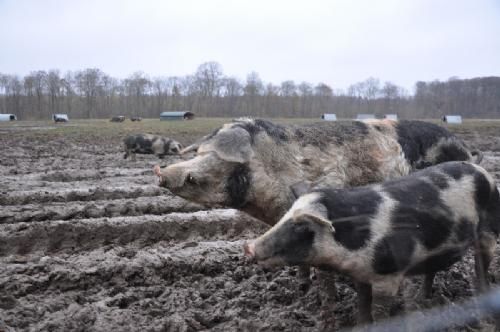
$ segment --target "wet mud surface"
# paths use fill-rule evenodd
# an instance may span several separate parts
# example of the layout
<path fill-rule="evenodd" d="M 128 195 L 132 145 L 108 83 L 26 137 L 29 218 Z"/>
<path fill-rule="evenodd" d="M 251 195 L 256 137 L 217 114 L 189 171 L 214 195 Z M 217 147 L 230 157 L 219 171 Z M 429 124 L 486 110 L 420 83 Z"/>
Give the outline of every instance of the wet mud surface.
<path fill-rule="evenodd" d="M 336 275 L 337 299 L 326 296 L 316 272 L 312 272 L 310 286 L 305 286 L 295 267 L 266 270 L 247 261 L 242 254 L 242 243 L 265 232 L 267 226 L 237 210 L 209 210 L 174 196 L 166 190 L 158 187 L 151 168 L 160 161 L 153 156 L 139 155 L 136 162 L 123 159 L 120 135 L 104 141 L 97 136 L 52 135 L 33 131 L 12 130 L 1 132 L 0 169 L 0 331 L 321 331 L 353 327 L 355 322 L 356 296 L 349 278 Z M 422 280 L 418 277 L 405 280 L 399 293 L 389 306 L 376 299 L 376 318 L 464 301 L 474 294 L 473 259 L 470 253 L 463 261 L 437 276 L 431 300 L 416 299 L 416 293 Z M 470 130 L 460 129 L 456 132 L 470 144 L 481 149 L 485 155 L 482 165 L 500 181 L 500 127 Z M 500 282 L 500 253 L 499 249 L 490 270 L 492 279 Z M 470 331 L 493 331 L 494 327 L 486 320 L 462 329 Z M 163 165 L 177 161 L 179 157 L 171 157 L 159 163 Z"/>

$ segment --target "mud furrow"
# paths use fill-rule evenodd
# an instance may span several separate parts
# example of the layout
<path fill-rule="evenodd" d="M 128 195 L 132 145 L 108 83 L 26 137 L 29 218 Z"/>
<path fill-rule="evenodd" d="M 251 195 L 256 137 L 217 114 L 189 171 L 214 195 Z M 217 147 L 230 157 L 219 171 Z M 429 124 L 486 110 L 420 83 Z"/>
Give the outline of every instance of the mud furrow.
<path fill-rule="evenodd" d="M 146 247 L 141 249 L 136 246 L 127 246 L 111 248 L 99 248 L 83 253 L 64 255 L 33 255 L 27 257 L 28 261 L 22 262 L 15 256 L 2 257 L 3 271 L 0 281 L 0 291 L 19 297 L 33 293 L 44 292 L 48 289 L 57 289 L 63 291 L 74 289 L 87 289 L 90 285 L 108 282 L 113 279 L 112 283 L 133 286 L 143 285 L 148 286 L 160 283 L 167 285 L 193 274 L 206 274 L 214 276 L 225 271 L 228 265 L 234 265 L 234 260 L 238 261 L 242 256 L 242 241 L 231 242 L 223 241 L 212 241 L 208 242 L 195 242 L 166 246 L 159 244 Z M 197 258 L 195 262 L 189 261 L 193 258 Z"/>
<path fill-rule="evenodd" d="M 141 197 L 129 199 L 118 199 L 110 201 L 98 201 L 86 202 L 74 201 L 63 203 L 55 203 L 31 204 L 8 206 L 3 206 L 0 212 L 0 223 L 37 222 L 49 220 L 62 220 L 92 218 L 149 215 L 147 214 L 157 215 L 175 212 L 192 212 L 205 209 L 201 206 L 187 201 L 177 196 L 164 196 Z"/>
<path fill-rule="evenodd" d="M 142 197 L 159 196 L 168 192 L 167 191 L 155 185 L 135 185 L 107 187 L 97 186 L 86 188 L 79 188 L 75 189 L 73 184 L 73 189 L 59 190 L 49 190 L 45 188 L 36 190 L 8 192 L 3 191 L 0 195 L 0 205 L 16 205 L 31 204 L 53 202 L 88 201 L 105 200 L 124 199 Z"/>
<path fill-rule="evenodd" d="M 147 215 L 138 217 L 123 217 L 60 221 L 47 221 L 43 223 L 29 223 L 3 224 L 0 228 L 0 256 L 15 254 L 22 255 L 37 251 L 45 253 L 74 252 L 90 250 L 103 246 L 122 245 L 134 242 L 142 246 L 163 241 L 173 242 L 196 241 L 203 239 L 217 239 L 230 240 L 250 234 L 259 234 L 264 232 L 267 226 L 243 213 L 233 210 L 213 210 L 190 213 L 174 213 L 162 216 Z"/>
<path fill-rule="evenodd" d="M 287 268 L 267 273 L 257 266 L 248 263 L 242 258 L 241 249 L 242 242 L 211 241 L 165 247 L 159 245 L 142 249 L 132 248 L 114 248 L 107 251 L 102 248 L 88 253 L 65 257 L 53 256 L 44 256 L 22 264 L 8 264 L 0 279 L 0 290 L 4 295 L 4 320 L 11 328 L 72 330 L 77 326 L 66 317 L 76 317 L 80 325 L 99 330 L 108 326 L 121 327 L 125 330 L 136 331 L 146 327 L 150 330 L 171 331 L 203 330 L 209 328 L 227 329 L 259 327 L 279 327 L 283 322 L 305 331 L 315 326 L 319 307 L 318 294 L 315 288 L 306 295 L 297 291 L 300 281 L 294 277 L 296 269 Z M 256 315 L 283 318 L 274 323 L 254 324 L 252 317 Z M 300 308 L 305 302 L 309 304 L 309 310 Z M 267 307 L 260 307 L 261 302 L 267 303 Z M 30 303 L 38 303 L 35 308 Z M 311 315 L 310 309 L 317 312 Z"/>
<path fill-rule="evenodd" d="M 30 191 L 34 188 L 39 188 L 39 190 L 44 190 L 48 191 L 55 190 L 71 190 L 77 188 L 80 190 L 90 190 L 101 187 L 131 187 L 141 185 L 153 185 L 157 182 L 154 176 L 152 176 L 152 172 L 148 172 L 150 176 L 127 176 L 105 177 L 97 180 L 67 181 L 60 181 L 62 182 L 36 180 L 30 181 L 17 181 L 5 182 L 5 186 L 0 182 L 2 186 L 2 192 L 9 192 L 14 195 L 18 191 Z"/>
<path fill-rule="evenodd" d="M 104 178 L 129 176 L 127 177 L 150 175 L 152 174 L 151 169 L 147 168 L 136 168 L 122 169 L 124 168 L 117 169 L 115 165 L 114 167 L 102 167 L 98 170 L 92 169 L 80 169 L 69 171 L 32 172 L 30 174 L 26 174 L 21 177 L 18 175 L 4 175 L 1 180 L 7 182 L 15 182 L 22 183 L 28 181 L 64 182 L 83 181 L 100 180 Z"/>

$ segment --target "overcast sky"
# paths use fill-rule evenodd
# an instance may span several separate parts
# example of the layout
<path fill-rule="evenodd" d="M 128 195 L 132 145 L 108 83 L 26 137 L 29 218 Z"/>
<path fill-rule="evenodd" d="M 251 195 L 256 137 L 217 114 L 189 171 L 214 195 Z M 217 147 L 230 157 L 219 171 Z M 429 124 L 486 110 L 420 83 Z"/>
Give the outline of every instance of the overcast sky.
<path fill-rule="evenodd" d="M 265 82 L 279 83 L 284 80 L 305 81 L 313 83 L 325 82 L 335 88 L 343 88 L 372 76 L 399 84 L 412 91 L 415 82 L 419 80 L 445 80 L 452 76 L 463 78 L 482 76 L 500 76 L 500 0 L 365 0 L 308 0 L 300 1 L 252 0 L 248 1 L 226 0 L 129 1 L 119 0 L 73 0 L 69 1 L 33 0 L 0 0 L 0 72 L 24 75 L 33 70 L 59 69 L 63 71 L 96 67 L 117 78 L 124 78 L 136 71 L 143 71 L 152 76 L 181 76 L 194 73 L 199 64 L 214 60 L 221 64 L 225 74 L 244 79 L 250 71 L 257 71 Z"/>

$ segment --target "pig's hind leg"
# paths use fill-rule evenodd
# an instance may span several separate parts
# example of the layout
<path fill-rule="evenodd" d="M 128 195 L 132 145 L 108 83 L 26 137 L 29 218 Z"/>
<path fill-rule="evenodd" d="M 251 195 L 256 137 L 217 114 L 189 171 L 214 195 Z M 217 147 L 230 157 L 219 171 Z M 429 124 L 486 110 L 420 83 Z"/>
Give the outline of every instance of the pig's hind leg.
<path fill-rule="evenodd" d="M 493 258 L 494 252 L 496 245 L 496 237 L 493 233 L 485 232 L 479 234 L 477 239 L 475 241 L 474 248 L 475 268 L 477 288 L 478 292 L 483 292 L 489 289 L 488 270 L 489 266 Z"/>
<path fill-rule="evenodd" d="M 424 279 L 422 285 L 419 290 L 419 292 L 417 296 L 419 299 L 430 299 L 432 296 L 432 288 L 436 272 L 427 272 L 429 273 L 425 274 Z"/>

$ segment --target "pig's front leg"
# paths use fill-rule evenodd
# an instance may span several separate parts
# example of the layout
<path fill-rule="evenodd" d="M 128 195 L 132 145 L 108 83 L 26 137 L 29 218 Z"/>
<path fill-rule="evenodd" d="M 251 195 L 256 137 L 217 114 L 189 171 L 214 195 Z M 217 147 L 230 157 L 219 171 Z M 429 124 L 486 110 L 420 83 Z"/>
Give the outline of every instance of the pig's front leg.
<path fill-rule="evenodd" d="M 359 324 L 364 324 L 373 322 L 372 309 L 372 285 L 367 283 L 355 282 L 356 286 L 358 298 L 358 320 L 357 318 Z"/>

